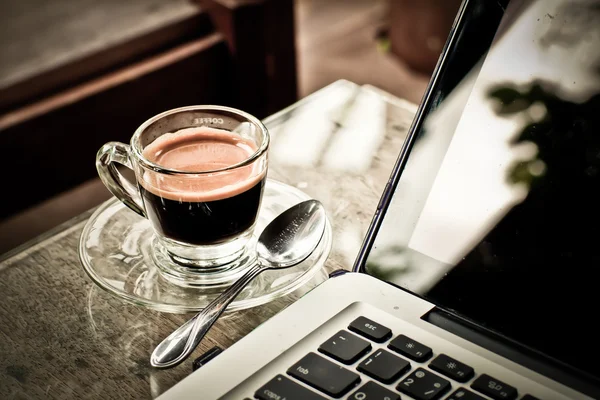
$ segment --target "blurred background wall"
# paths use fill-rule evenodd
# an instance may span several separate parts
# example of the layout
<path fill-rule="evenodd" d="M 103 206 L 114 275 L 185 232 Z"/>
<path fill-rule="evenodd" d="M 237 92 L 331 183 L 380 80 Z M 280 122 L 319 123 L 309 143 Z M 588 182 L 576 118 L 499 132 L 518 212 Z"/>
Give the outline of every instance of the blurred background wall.
<path fill-rule="evenodd" d="M 346 79 L 359 84 L 372 84 L 397 96 L 419 103 L 459 6 L 460 0 L 28 0 L 3 0 L 0 5 L 0 169 L 3 175 L 0 214 L 0 253 L 12 248 L 109 198 L 110 194 L 96 177 L 94 163 L 95 153 L 102 143 L 111 140 L 128 141 L 136 127 L 149 117 L 167 109 L 190 104 L 215 103 L 239 107 L 262 118 L 339 79 Z"/>

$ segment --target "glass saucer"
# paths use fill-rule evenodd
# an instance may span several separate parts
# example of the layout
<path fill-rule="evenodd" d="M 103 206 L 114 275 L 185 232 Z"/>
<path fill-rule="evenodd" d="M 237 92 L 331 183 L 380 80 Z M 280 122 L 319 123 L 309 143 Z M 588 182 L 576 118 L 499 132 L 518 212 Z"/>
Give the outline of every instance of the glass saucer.
<path fill-rule="evenodd" d="M 286 209 L 302 201 L 310 199 L 304 192 L 283 183 L 268 179 L 265 186 L 262 203 L 254 233 L 243 262 L 248 267 L 238 268 L 239 273 L 224 284 L 216 286 L 187 286 L 175 283 L 172 279 L 166 279 L 153 255 L 154 232 L 149 221 L 135 213 L 114 198 L 101 205 L 90 218 L 83 229 L 79 244 L 79 255 L 85 271 L 99 287 L 128 302 L 165 312 L 183 313 L 197 311 L 203 308 L 249 267 L 256 260 L 255 247 L 257 238 L 268 223 Z M 320 243 L 310 257 L 298 265 L 287 269 L 265 271 L 253 280 L 228 307 L 228 311 L 244 309 L 263 304 L 302 288 L 311 289 L 326 279 L 327 275 L 323 267 L 331 249 L 332 241 L 332 229 L 328 220 L 326 228 Z"/>

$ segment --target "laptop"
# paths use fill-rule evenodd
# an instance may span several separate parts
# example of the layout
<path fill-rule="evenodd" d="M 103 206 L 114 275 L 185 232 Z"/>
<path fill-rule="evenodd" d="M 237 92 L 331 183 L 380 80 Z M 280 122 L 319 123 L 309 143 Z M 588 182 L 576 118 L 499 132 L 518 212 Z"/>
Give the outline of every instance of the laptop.
<path fill-rule="evenodd" d="M 428 88 L 401 151 L 354 266 L 337 273 L 163 394 L 161 400 L 203 399 L 317 400 L 322 399 L 381 400 L 469 400 L 600 399 L 600 330 L 598 325 L 600 246 L 600 2 L 580 0 L 465 0 L 462 4 Z"/>

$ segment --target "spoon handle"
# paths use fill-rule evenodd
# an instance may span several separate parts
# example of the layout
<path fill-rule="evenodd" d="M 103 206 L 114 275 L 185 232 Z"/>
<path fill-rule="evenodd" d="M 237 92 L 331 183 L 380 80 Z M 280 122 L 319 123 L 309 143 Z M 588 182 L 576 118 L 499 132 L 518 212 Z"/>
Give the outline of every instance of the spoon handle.
<path fill-rule="evenodd" d="M 195 348 L 218 318 L 247 284 L 259 274 L 268 268 L 257 261 L 244 275 L 225 291 L 209 304 L 201 311 L 172 333 L 157 346 L 153 352 L 150 361 L 152 366 L 159 368 L 167 368 L 175 366 L 182 362 Z"/>

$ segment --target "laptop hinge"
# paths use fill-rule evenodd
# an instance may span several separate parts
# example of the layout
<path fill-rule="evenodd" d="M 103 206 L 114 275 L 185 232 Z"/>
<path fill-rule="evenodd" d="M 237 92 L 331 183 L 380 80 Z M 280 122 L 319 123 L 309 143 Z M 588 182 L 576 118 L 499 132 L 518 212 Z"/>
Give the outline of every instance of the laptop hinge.
<path fill-rule="evenodd" d="M 457 316 L 435 307 L 420 318 L 436 326 L 497 354 L 538 373 L 596 399 L 600 399 L 600 381 L 591 375 L 574 369 L 554 359 L 548 357 L 527 347 L 518 344 L 502 336 L 486 330 Z"/>
<path fill-rule="evenodd" d="M 349 272 L 348 270 L 342 269 L 338 269 L 329 273 L 328 277 L 331 278 L 333 278 L 338 276 L 343 275 Z"/>

